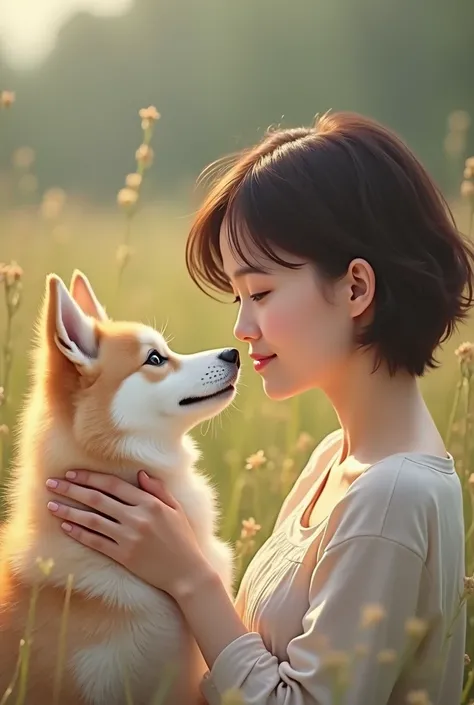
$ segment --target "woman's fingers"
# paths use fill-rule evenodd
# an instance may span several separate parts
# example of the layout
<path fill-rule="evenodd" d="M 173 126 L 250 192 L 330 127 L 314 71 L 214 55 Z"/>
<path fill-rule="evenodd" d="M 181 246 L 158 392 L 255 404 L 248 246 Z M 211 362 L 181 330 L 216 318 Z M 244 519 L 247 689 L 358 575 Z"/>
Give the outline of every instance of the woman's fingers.
<path fill-rule="evenodd" d="M 140 486 L 144 488 L 148 493 L 159 499 L 169 506 L 174 509 L 178 509 L 180 505 L 175 498 L 171 494 L 161 479 L 151 477 L 144 471 L 140 471 L 138 474 L 138 479 Z"/>
<path fill-rule="evenodd" d="M 118 543 L 121 535 L 120 532 L 121 528 L 119 524 L 91 511 L 83 510 L 68 506 L 58 502 L 51 501 L 46 505 L 53 515 L 57 517 L 65 520 L 66 524 L 72 523 L 94 532 L 100 533 L 108 539 Z"/>
<path fill-rule="evenodd" d="M 130 483 L 116 476 L 110 474 L 84 470 L 67 471 L 64 478 L 75 484 L 87 486 L 112 495 L 123 503 L 131 505 L 139 505 L 147 494 L 142 491 Z"/>
<path fill-rule="evenodd" d="M 124 518 L 125 512 L 125 508 L 123 503 L 107 495 L 100 491 L 72 483 L 65 480 L 50 479 L 46 482 L 46 486 L 55 494 L 70 498 L 77 502 L 93 509 L 114 519 L 119 523 Z"/>

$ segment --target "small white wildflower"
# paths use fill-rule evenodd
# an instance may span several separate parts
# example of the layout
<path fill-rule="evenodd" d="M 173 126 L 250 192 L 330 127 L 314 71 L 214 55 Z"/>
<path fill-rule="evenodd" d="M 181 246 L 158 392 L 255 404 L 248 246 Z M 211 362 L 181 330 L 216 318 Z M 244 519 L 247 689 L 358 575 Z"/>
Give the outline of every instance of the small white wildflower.
<path fill-rule="evenodd" d="M 464 579 L 464 592 L 465 596 L 470 596 L 470 595 L 474 594 L 474 576 L 465 576 Z"/>
<path fill-rule="evenodd" d="M 344 668 L 348 666 L 350 662 L 350 658 L 348 653 L 343 651 L 336 650 L 332 650 L 323 655 L 321 661 L 324 668 L 331 669 L 337 669 Z"/>
<path fill-rule="evenodd" d="M 378 663 L 383 664 L 390 664 L 395 662 L 397 658 L 397 652 L 393 649 L 382 649 L 377 655 L 377 659 Z"/>
<path fill-rule="evenodd" d="M 117 202 L 121 207 L 127 208 L 132 206 L 136 204 L 138 197 L 137 191 L 131 188 L 122 188 L 118 193 L 117 198 Z"/>
<path fill-rule="evenodd" d="M 153 161 L 154 155 L 153 149 L 147 144 L 143 144 L 136 150 L 136 156 L 137 162 L 142 164 L 142 165 L 147 167 L 151 165 Z"/>
<path fill-rule="evenodd" d="M 161 116 L 157 110 L 155 106 L 150 106 L 147 108 L 143 108 L 139 110 L 139 115 L 142 120 L 157 121 Z"/>
<path fill-rule="evenodd" d="M 303 452 L 310 448 L 314 442 L 314 440 L 310 434 L 306 432 L 301 432 L 297 440 L 296 445 L 296 450 L 299 452 Z"/>
<path fill-rule="evenodd" d="M 16 97 L 14 92 L 5 90 L 0 93 L 0 108 L 8 108 L 12 106 L 15 101 Z"/>
<path fill-rule="evenodd" d="M 431 702 L 429 698 L 428 694 L 426 690 L 413 690 L 408 693 L 407 697 L 407 701 L 408 705 L 431 705 Z"/>
<path fill-rule="evenodd" d="M 36 558 L 36 563 L 45 577 L 49 576 L 54 566 L 54 560 L 51 558 L 46 560 L 40 557 Z"/>
<path fill-rule="evenodd" d="M 237 688 L 227 689 L 222 695 L 221 700 L 221 705 L 245 705 L 245 701 L 241 691 Z"/>
<path fill-rule="evenodd" d="M 474 182 L 470 180 L 464 180 L 461 184 L 461 188 L 460 192 L 462 197 L 470 199 L 470 198 L 474 198 Z"/>
<path fill-rule="evenodd" d="M 385 617 L 386 613 L 383 607 L 379 604 L 368 604 L 363 607 L 361 617 L 361 627 L 366 628 L 372 626 L 381 622 Z"/>
<path fill-rule="evenodd" d="M 253 470 L 258 468 L 264 465 L 267 461 L 263 450 L 258 450 L 257 452 L 249 456 L 246 460 L 246 464 L 245 468 L 249 470 Z"/>
<path fill-rule="evenodd" d="M 241 539 L 252 538 L 260 531 L 261 527 L 255 520 L 252 516 L 251 518 L 242 520 Z"/>
<path fill-rule="evenodd" d="M 428 628 L 428 625 L 426 621 L 422 619 L 414 617 L 409 619 L 405 623 L 405 631 L 409 636 L 417 638 L 421 638 L 425 635 Z"/>
<path fill-rule="evenodd" d="M 129 189 L 137 190 L 140 186 L 142 182 L 142 176 L 138 173 L 131 173 L 127 175 L 126 180 L 126 187 Z"/>

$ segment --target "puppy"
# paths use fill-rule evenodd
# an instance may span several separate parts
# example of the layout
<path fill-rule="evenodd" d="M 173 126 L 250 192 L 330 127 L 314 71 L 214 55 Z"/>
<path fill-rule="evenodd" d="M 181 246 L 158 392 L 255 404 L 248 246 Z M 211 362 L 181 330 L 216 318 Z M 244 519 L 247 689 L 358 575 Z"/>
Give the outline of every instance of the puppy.
<path fill-rule="evenodd" d="M 59 702 L 71 705 L 149 705 L 168 676 L 174 676 L 167 702 L 173 705 L 193 705 L 200 700 L 198 685 L 206 666 L 176 603 L 166 594 L 141 581 L 116 562 L 68 538 L 45 506 L 53 497 L 44 484 L 49 476 L 63 476 L 68 469 L 79 468 L 116 475 L 135 484 L 138 470 L 144 468 L 150 476 L 160 477 L 183 507 L 204 554 L 217 571 L 230 594 L 232 589 L 232 551 L 216 534 L 217 510 L 215 491 L 207 479 L 193 468 L 199 454 L 188 433 L 195 425 L 218 414 L 234 400 L 240 365 L 237 349 L 218 349 L 183 356 L 171 351 L 161 334 L 144 324 L 110 321 L 86 277 L 76 270 L 69 291 L 58 276 L 48 275 L 34 354 L 33 382 L 20 422 L 17 458 L 7 489 L 7 517 L 0 538 L 0 697 L 11 683 L 19 655 L 20 640 L 25 637 L 32 594 L 38 589 L 25 700 L 28 705 L 51 705 L 58 694 L 56 674 L 59 659 L 63 666 Z M 67 615 L 66 642 L 60 646 L 61 621 L 65 608 L 65 591 L 70 573 L 73 581 Z M 37 564 L 39 559 L 53 561 L 52 569 Z M 16 702 L 18 681 L 11 697 Z"/>

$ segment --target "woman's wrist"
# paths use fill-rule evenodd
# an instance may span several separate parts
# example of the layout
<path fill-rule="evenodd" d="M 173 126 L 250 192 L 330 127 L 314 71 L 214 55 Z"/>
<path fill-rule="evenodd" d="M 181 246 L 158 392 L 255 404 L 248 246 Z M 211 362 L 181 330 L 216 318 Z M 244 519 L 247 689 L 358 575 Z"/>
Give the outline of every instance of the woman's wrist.
<path fill-rule="evenodd" d="M 220 578 L 218 574 L 204 558 L 196 562 L 194 569 L 190 571 L 172 587 L 172 596 L 180 606 L 190 602 L 204 591 L 210 590 L 221 582 Z"/>
<path fill-rule="evenodd" d="M 231 597 L 228 593 L 217 571 L 203 559 L 198 565 L 201 570 L 194 572 L 188 570 L 187 577 L 174 586 L 173 596 L 178 604 L 195 638 L 209 669 L 211 669 L 217 658 L 229 645 L 241 636 L 248 632 L 240 617 L 236 611 Z"/>

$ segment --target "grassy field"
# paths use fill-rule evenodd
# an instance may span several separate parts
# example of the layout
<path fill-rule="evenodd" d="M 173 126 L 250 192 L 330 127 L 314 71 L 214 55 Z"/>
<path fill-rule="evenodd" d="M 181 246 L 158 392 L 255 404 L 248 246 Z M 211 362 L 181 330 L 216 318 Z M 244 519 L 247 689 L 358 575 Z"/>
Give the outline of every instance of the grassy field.
<path fill-rule="evenodd" d="M 124 219 L 121 213 L 95 211 L 66 206 L 56 225 L 44 220 L 34 209 L 3 213 L 0 221 L 3 262 L 17 261 L 23 270 L 20 305 L 12 320 L 12 366 L 8 393 L 9 403 L 1 408 L 2 423 L 14 428 L 16 415 L 28 382 L 27 377 L 32 331 L 43 294 L 46 274 L 54 271 L 68 282 L 74 268 L 79 268 L 89 277 L 99 297 L 114 318 L 140 320 L 165 330 L 174 349 L 184 353 L 231 344 L 239 347 L 243 355 L 242 383 L 235 405 L 211 424 L 205 423 L 193 433 L 203 450 L 203 467 L 216 479 L 224 506 L 228 505 L 235 488 L 236 474 L 240 477 L 248 456 L 261 449 L 272 463 L 262 465 L 257 472 L 246 473 L 248 482 L 254 484 L 258 475 L 266 483 L 270 480 L 275 492 L 265 496 L 265 509 L 245 502 L 244 506 L 256 514 L 262 529 L 261 538 L 270 527 L 282 499 L 280 483 L 282 462 L 288 468 L 290 458 L 294 463 L 294 474 L 300 470 L 315 443 L 338 424 L 335 414 L 321 393 L 312 391 L 286 402 L 272 402 L 264 396 L 260 380 L 245 357 L 246 349 L 234 339 L 232 331 L 236 309 L 229 303 L 216 302 L 199 291 L 189 279 L 184 264 L 184 243 L 190 219 L 179 206 L 168 205 L 148 207 L 136 215 L 132 235 L 134 252 L 123 274 L 121 288 L 117 293 L 118 272 L 117 251 L 123 237 Z M 474 339 L 474 321 L 470 321 L 445 347 L 439 356 L 441 363 L 440 369 L 430 373 L 421 382 L 426 399 L 441 430 L 446 430 L 459 372 L 459 364 L 454 352 L 462 341 Z M 6 306 L 1 305 L 0 322 L 3 337 L 7 327 Z M 233 526 L 227 537 L 234 536 L 239 526 Z M 300 438 L 301 434 L 309 434 L 312 440 Z"/>
<path fill-rule="evenodd" d="M 27 377 L 33 325 L 38 312 L 47 273 L 55 271 L 68 282 L 74 267 L 84 271 L 113 318 L 144 321 L 165 329 L 175 351 L 186 352 L 236 344 L 232 334 L 235 308 L 208 299 L 189 281 L 184 264 L 184 243 L 190 220 L 190 203 L 170 202 L 140 207 L 134 218 L 127 218 L 127 208 L 100 210 L 56 192 L 35 200 L 31 181 L 29 193 L 24 185 L 25 172 L 12 176 L 17 201 L 0 212 L 1 260 L 6 263 L 17 262 L 23 273 L 15 283 L 4 275 L 0 293 L 13 312 L 0 301 L 1 385 L 6 386 L 6 400 L 0 408 L 0 439 L 3 443 L 3 478 L 7 477 L 16 416 L 28 383 Z M 242 382 L 235 406 L 211 424 L 204 424 L 193 432 L 203 452 L 201 467 L 215 480 L 223 509 L 221 535 L 238 544 L 240 575 L 254 551 L 268 536 L 281 502 L 317 442 L 338 424 L 330 405 L 320 393 L 312 392 L 286 402 L 275 403 L 265 399 L 259 379 L 245 359 L 245 349 L 237 343 L 244 358 Z M 463 482 L 466 502 L 466 527 L 469 531 L 472 516 L 470 475 L 474 472 L 471 438 L 471 416 L 465 412 L 471 384 L 469 363 L 461 369 L 459 356 L 454 355 L 461 342 L 474 340 L 474 318 L 446 344 L 439 357 L 442 366 L 421 381 L 423 392 L 440 430 L 447 436 Z M 467 231 L 470 212 L 467 201 L 453 204 L 460 229 Z M 471 617 L 466 648 L 474 655 L 474 623 Z M 468 701 L 474 673 L 467 667 L 464 702 Z M 466 543 L 470 575 L 474 567 L 470 531 Z M 118 284 L 120 265 L 127 254 L 131 254 L 122 273 L 120 290 Z M 455 416 L 451 414 L 456 398 L 459 402 Z M 12 294 L 20 297 L 12 306 Z M 241 522 L 254 518 L 256 524 Z"/>

